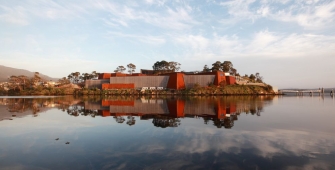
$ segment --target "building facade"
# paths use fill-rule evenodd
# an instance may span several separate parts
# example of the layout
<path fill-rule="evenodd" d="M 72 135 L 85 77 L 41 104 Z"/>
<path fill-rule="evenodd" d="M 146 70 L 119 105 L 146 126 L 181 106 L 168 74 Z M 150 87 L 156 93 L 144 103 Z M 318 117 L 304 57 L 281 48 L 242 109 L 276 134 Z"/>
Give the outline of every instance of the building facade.
<path fill-rule="evenodd" d="M 191 88 L 197 85 L 204 87 L 212 84 L 217 86 L 222 85 L 226 85 L 235 84 L 235 77 L 225 75 L 225 73 L 220 71 L 216 71 L 212 72 L 193 74 L 186 74 L 182 72 L 177 72 L 169 73 L 158 75 L 151 75 L 140 73 L 127 74 L 121 73 L 100 73 L 98 80 L 88 80 L 84 83 L 86 88 L 112 89 L 140 89 L 144 88 L 153 89 L 173 89 L 178 90 L 182 89 Z"/>

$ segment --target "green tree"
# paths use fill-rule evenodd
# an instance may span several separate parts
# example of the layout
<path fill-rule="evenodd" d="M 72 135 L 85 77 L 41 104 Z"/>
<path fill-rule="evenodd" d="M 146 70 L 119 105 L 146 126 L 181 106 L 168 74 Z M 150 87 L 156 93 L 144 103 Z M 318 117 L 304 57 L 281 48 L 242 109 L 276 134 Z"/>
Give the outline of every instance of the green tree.
<path fill-rule="evenodd" d="M 29 87 L 30 82 L 28 77 L 24 75 L 20 75 L 19 77 L 18 75 L 19 82 L 22 87 L 23 90 L 27 88 L 25 87 Z"/>
<path fill-rule="evenodd" d="M 206 65 L 204 65 L 202 73 L 203 72 L 210 72 L 212 70 Z"/>
<path fill-rule="evenodd" d="M 115 69 L 117 70 L 114 70 L 115 73 L 120 72 L 121 72 L 121 73 L 125 71 L 127 69 L 123 66 L 119 66 Z"/>
<path fill-rule="evenodd" d="M 10 75 L 9 82 L 9 89 L 12 90 L 16 90 L 21 91 L 22 89 L 22 87 L 20 85 L 20 79 L 16 76 L 12 75 L 11 77 Z"/>
<path fill-rule="evenodd" d="M 237 71 L 234 67 L 233 69 L 233 65 L 231 61 L 224 61 L 223 63 L 219 61 L 216 61 L 216 62 L 212 64 L 212 66 L 211 70 L 214 71 L 221 71 L 229 73 L 233 75 L 236 75 L 237 73 Z"/>
<path fill-rule="evenodd" d="M 155 73 L 158 74 L 164 73 L 175 72 L 179 70 L 181 64 L 177 62 L 172 61 L 168 62 L 164 60 L 160 61 L 158 61 L 152 66 Z"/>
<path fill-rule="evenodd" d="M 222 70 L 221 65 L 222 67 L 222 63 L 220 61 L 216 61 L 216 62 L 212 64 L 212 66 L 211 70 L 214 71 L 218 71 Z"/>
<path fill-rule="evenodd" d="M 168 70 L 172 72 L 175 72 L 179 70 L 180 68 L 180 66 L 181 64 L 177 62 L 171 61 L 170 60 Z"/>
<path fill-rule="evenodd" d="M 131 73 L 135 72 L 136 68 L 136 65 L 135 65 L 131 63 L 130 62 L 127 66 L 129 74 L 133 74 Z"/>
<path fill-rule="evenodd" d="M 224 61 L 221 65 L 221 70 L 224 72 L 231 72 L 232 68 L 233 70 L 233 65 L 231 61 Z"/>
<path fill-rule="evenodd" d="M 72 73 L 68 75 L 68 80 L 69 78 L 70 82 L 75 83 L 79 83 L 80 81 L 80 72 L 72 72 Z"/>
<path fill-rule="evenodd" d="M 91 79 L 91 74 L 87 73 L 82 73 L 82 76 L 80 76 L 80 79 L 84 81 L 87 80 Z"/>
<path fill-rule="evenodd" d="M 249 78 L 253 83 L 255 80 L 256 76 L 253 74 L 252 73 L 249 77 Z"/>
<path fill-rule="evenodd" d="M 70 84 L 70 80 L 65 77 L 63 77 L 63 78 L 58 80 L 58 82 L 60 85 L 69 84 Z"/>
<path fill-rule="evenodd" d="M 258 72 L 255 74 L 256 82 L 261 83 L 263 83 L 263 77 L 261 76 L 260 75 Z"/>
<path fill-rule="evenodd" d="M 93 79 L 98 78 L 99 74 L 98 72 L 94 71 L 92 71 L 91 75 L 91 79 Z"/>
<path fill-rule="evenodd" d="M 43 81 L 42 80 L 39 74 L 39 72 L 34 72 L 34 75 L 31 79 L 31 83 L 33 87 L 34 85 L 34 87 L 39 85 L 39 82 Z"/>

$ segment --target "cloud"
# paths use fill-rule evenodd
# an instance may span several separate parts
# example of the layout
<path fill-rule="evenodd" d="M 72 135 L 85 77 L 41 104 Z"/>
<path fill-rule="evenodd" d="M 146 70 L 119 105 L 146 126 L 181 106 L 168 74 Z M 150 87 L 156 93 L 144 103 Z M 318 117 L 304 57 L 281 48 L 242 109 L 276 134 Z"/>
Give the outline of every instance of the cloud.
<path fill-rule="evenodd" d="M 160 45 L 165 43 L 166 42 L 165 38 L 164 38 L 160 36 L 156 36 L 146 35 L 148 36 L 136 35 L 126 34 L 119 32 L 110 32 L 107 34 L 120 37 L 127 38 L 136 39 L 134 40 L 146 43 L 153 45 Z"/>
<path fill-rule="evenodd" d="M 145 23 L 149 26 L 159 27 L 165 29 L 180 30 L 187 29 L 191 28 L 193 24 L 199 24 L 199 22 L 195 21 L 190 14 L 192 12 L 192 8 L 186 5 L 182 6 L 177 6 L 176 8 L 168 7 L 161 7 L 156 13 L 156 10 L 151 10 L 149 11 L 145 10 L 139 6 L 130 6 L 122 5 L 105 1 L 100 2 L 92 4 L 98 9 L 103 10 L 109 14 L 108 18 L 104 18 L 103 20 L 107 25 L 112 26 L 121 26 L 128 27 L 131 23 L 133 26 L 136 22 Z M 149 1 L 146 3 L 153 3 L 164 4 L 164 1 Z"/>
<path fill-rule="evenodd" d="M 153 5 L 164 6 L 166 2 L 166 0 L 145 0 L 145 4 L 146 3 L 150 5 Z"/>
<path fill-rule="evenodd" d="M 214 35 L 213 38 L 209 38 L 199 35 L 191 35 L 176 37 L 175 42 L 184 46 L 190 49 L 190 56 L 199 56 L 198 59 L 203 60 L 205 56 L 200 56 L 197 54 L 201 54 L 203 55 L 207 53 L 211 56 L 215 55 L 218 60 L 221 56 L 232 57 L 241 57 L 245 56 L 254 57 L 278 57 L 282 58 L 293 57 L 308 57 L 317 55 L 321 55 L 324 57 L 331 57 L 334 53 L 333 49 L 335 48 L 335 36 L 327 36 L 315 34 L 295 34 L 297 33 L 287 34 L 267 31 L 266 29 L 255 33 L 251 39 L 242 38 L 235 35 L 231 36 L 226 35 L 222 36 Z"/>
<path fill-rule="evenodd" d="M 87 14 L 87 10 L 88 6 L 82 4 L 70 3 L 63 4 L 60 2 L 58 3 L 54 1 L 50 0 L 38 0 L 34 1 L 30 1 L 17 3 L 16 1 L 8 1 L 6 4 L 0 5 L 0 9 L 3 10 L 3 14 L 0 16 L 0 20 L 13 24 L 22 25 L 27 25 L 35 19 L 37 18 L 56 19 L 68 19 L 77 18 L 82 16 L 82 14 Z"/>
<path fill-rule="evenodd" d="M 331 23 L 333 23 L 335 19 L 335 1 L 333 1 L 329 3 L 323 3 L 316 1 L 311 1 L 311 3 L 302 4 L 302 3 L 293 4 L 288 8 L 280 10 L 274 13 L 273 14 L 272 18 L 276 20 L 278 20 L 286 22 L 295 22 L 297 23 L 306 29 L 322 29 L 326 28 L 333 27 Z"/>
<path fill-rule="evenodd" d="M 264 0 L 259 2 L 254 0 L 238 0 L 234 1 L 221 2 L 220 5 L 226 9 L 230 17 L 222 18 L 222 23 L 227 24 L 234 25 L 244 20 L 250 20 L 254 23 L 258 19 L 264 18 L 276 21 L 288 22 L 292 22 L 296 23 L 305 29 L 316 30 L 335 27 L 331 24 L 335 21 L 335 1 L 318 0 L 300 1 L 270 1 Z"/>
<path fill-rule="evenodd" d="M 1 5 L 0 4 L 0 9 L 3 10 L 3 14 L 0 15 L 0 21 L 3 20 L 1 21 L 7 22 L 13 24 L 24 26 L 29 24 L 29 21 L 26 13 L 26 9 L 22 7 L 18 6 L 19 7 L 12 7 L 12 8 Z"/>

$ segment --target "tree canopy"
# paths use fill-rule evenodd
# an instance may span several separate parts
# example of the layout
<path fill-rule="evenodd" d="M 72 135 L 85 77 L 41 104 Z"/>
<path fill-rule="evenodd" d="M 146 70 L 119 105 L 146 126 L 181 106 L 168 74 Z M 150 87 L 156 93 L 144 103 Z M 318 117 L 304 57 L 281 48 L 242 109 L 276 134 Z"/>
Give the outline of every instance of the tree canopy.
<path fill-rule="evenodd" d="M 177 62 L 172 61 L 168 62 L 164 60 L 160 61 L 158 61 L 152 66 L 155 73 L 157 74 L 164 73 L 175 72 L 179 70 L 181 64 Z"/>
<path fill-rule="evenodd" d="M 129 63 L 127 66 L 129 74 L 133 74 L 131 73 L 135 72 L 136 67 L 137 66 L 132 63 Z"/>
<path fill-rule="evenodd" d="M 216 61 L 216 62 L 212 64 L 212 66 L 211 70 L 214 71 L 221 71 L 229 73 L 233 75 L 234 75 L 238 74 L 236 69 L 233 66 L 232 62 L 230 61 L 224 61 L 223 63 L 219 61 Z M 205 72 L 205 68 L 204 66 L 204 70 Z M 207 66 L 206 64 L 205 66 Z"/>
<path fill-rule="evenodd" d="M 117 70 L 114 70 L 115 73 L 120 72 L 121 72 L 121 73 L 125 71 L 127 69 L 123 66 L 119 66 L 115 69 Z"/>

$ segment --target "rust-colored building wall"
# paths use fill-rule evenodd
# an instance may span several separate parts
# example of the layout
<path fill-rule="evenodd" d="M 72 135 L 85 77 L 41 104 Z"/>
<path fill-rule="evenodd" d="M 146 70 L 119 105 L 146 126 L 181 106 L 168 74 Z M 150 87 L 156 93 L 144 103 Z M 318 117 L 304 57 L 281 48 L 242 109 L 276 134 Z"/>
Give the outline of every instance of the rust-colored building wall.
<path fill-rule="evenodd" d="M 169 114 L 173 117 L 177 118 L 180 117 L 184 117 L 185 113 L 184 114 L 185 106 L 185 100 L 169 100 L 171 101 L 167 101 L 168 111 L 169 109 Z"/>
<path fill-rule="evenodd" d="M 235 78 L 231 76 L 225 76 L 225 73 L 221 71 L 214 71 L 212 72 L 202 73 L 191 75 L 186 75 L 183 73 L 169 73 L 159 76 L 165 76 L 166 80 L 155 78 L 149 79 L 154 76 L 151 75 L 149 76 L 145 74 L 139 73 L 128 74 L 120 73 L 105 73 L 99 74 L 99 79 L 110 79 L 111 85 L 106 84 L 102 84 L 102 89 L 122 89 L 142 87 L 156 87 L 154 86 L 164 87 L 172 89 L 177 89 L 177 90 L 186 88 L 185 80 L 184 76 L 188 76 L 187 82 L 189 85 L 192 78 L 190 76 L 205 75 L 215 75 L 213 82 L 206 82 L 211 78 L 201 78 L 204 80 L 208 80 L 205 82 L 197 82 L 203 84 L 212 83 L 217 86 L 224 82 L 224 84 L 235 84 Z M 119 79 L 115 78 L 111 79 L 111 77 L 120 77 Z M 126 77 L 126 79 L 121 79 Z M 144 76 L 146 77 L 139 77 Z"/>
<path fill-rule="evenodd" d="M 131 84 L 102 84 L 102 89 L 131 89 L 135 88 L 135 86 L 132 82 Z"/>
<path fill-rule="evenodd" d="M 227 85 L 231 85 L 236 83 L 235 77 L 231 76 L 226 76 L 227 84 Z"/>
<path fill-rule="evenodd" d="M 97 88 L 102 89 L 102 84 L 108 83 L 110 82 L 109 79 L 101 79 L 97 80 L 86 80 L 85 83 L 85 88 L 91 89 L 93 88 Z"/>
<path fill-rule="evenodd" d="M 213 85 L 217 85 L 216 86 L 220 85 L 221 82 L 225 82 L 227 81 L 226 78 L 225 73 L 221 71 L 214 71 L 212 72 L 208 72 L 196 74 L 197 75 L 215 75 L 215 79 L 214 80 Z"/>
<path fill-rule="evenodd" d="M 167 88 L 175 89 L 179 90 L 177 89 L 183 89 L 187 88 L 185 87 L 184 76 L 183 78 L 184 74 L 182 73 L 171 73 L 166 75 L 169 75 L 169 79 L 168 81 Z"/>
<path fill-rule="evenodd" d="M 226 82 L 226 77 L 224 72 L 218 71 L 214 71 L 213 73 L 215 74 L 215 78 L 213 84 L 217 86 L 219 86 L 222 81 L 223 83 Z"/>
<path fill-rule="evenodd" d="M 146 74 L 138 73 L 135 73 L 131 74 L 126 75 L 128 76 L 148 76 Z"/>
<path fill-rule="evenodd" d="M 134 103 L 136 102 L 132 101 L 116 101 L 102 100 L 102 106 L 112 106 L 110 105 L 117 106 L 134 106 Z"/>
<path fill-rule="evenodd" d="M 98 79 L 110 79 L 111 75 L 111 73 L 100 73 L 98 77 Z"/>
<path fill-rule="evenodd" d="M 118 73 L 120 72 L 116 73 L 112 73 L 111 77 L 124 77 L 128 75 L 124 73 Z"/>

